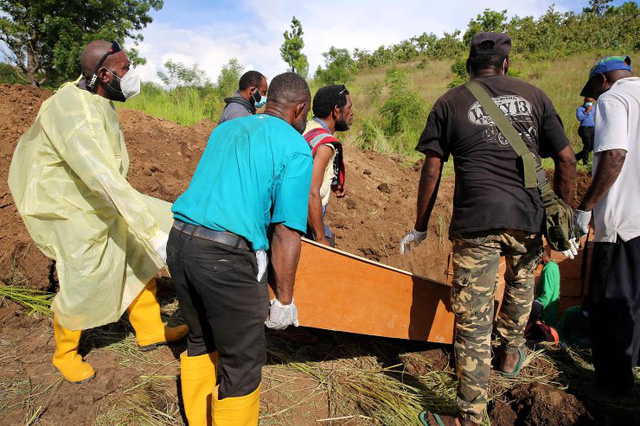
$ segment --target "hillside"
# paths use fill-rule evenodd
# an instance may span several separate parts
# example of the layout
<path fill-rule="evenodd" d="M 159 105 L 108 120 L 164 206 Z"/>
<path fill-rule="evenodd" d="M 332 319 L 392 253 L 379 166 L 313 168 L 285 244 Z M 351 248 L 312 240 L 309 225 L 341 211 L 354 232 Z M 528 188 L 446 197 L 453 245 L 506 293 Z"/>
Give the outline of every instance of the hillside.
<path fill-rule="evenodd" d="M 347 152 L 347 196 L 341 200 L 333 199 L 329 206 L 328 223 L 336 233 L 338 248 L 442 281 L 450 246 L 446 234 L 451 211 L 453 181 L 447 181 L 443 185 L 430 230 L 432 237 L 415 252 L 402 258 L 398 250 L 399 241 L 413 224 L 415 216 L 415 196 L 419 171 L 419 167 L 404 167 L 402 161 L 373 152 L 352 149 Z M 214 124 L 204 121 L 188 128 L 134 110 L 120 109 L 119 113 L 131 160 L 129 179 L 134 187 L 144 193 L 171 202 L 187 187 Z M 40 102 L 50 94 L 28 87 L 3 85 L 0 100 L 0 165 L 2 172 L 0 191 L 3 207 L 0 211 L 0 222 L 7 224 L 0 229 L 0 276 L 25 273 L 29 285 L 43 289 L 47 286 L 49 263 L 31 241 L 16 210 L 6 182 L 11 157 L 20 136 L 30 125 L 36 116 Z"/>
<path fill-rule="evenodd" d="M 517 55 L 512 58 L 512 74 L 542 89 L 549 96 L 562 119 L 568 136 L 573 144 L 574 150 L 579 151 L 582 145 L 576 131 L 579 124 L 575 117 L 575 110 L 583 101 L 579 93 L 587 79 L 589 69 L 594 62 L 601 57 L 615 52 L 601 50 L 554 60 L 543 60 L 533 61 Z M 387 66 L 378 68 L 360 70 L 356 75 L 354 81 L 348 85 L 353 98 L 355 115 L 354 126 L 348 133 L 347 142 L 355 146 L 360 146 L 364 144 L 362 132 L 364 122 L 382 123 L 382 118 L 379 110 L 389 97 L 389 85 L 385 83 L 385 75 L 393 67 Z M 425 108 L 416 119 L 419 131 L 423 127 L 431 107 L 434 103 L 448 88 L 455 76 L 451 69 L 454 60 L 429 60 L 425 64 L 418 61 L 397 65 L 399 69 L 404 70 L 408 73 L 411 92 L 415 93 Z M 414 134 L 406 133 L 399 149 L 393 149 L 390 143 L 391 137 L 380 138 L 379 145 L 372 147 L 381 152 L 389 153 L 394 152 L 416 158 L 412 151 L 417 141 Z M 379 99 L 372 95 L 374 87 L 381 87 Z"/>
<path fill-rule="evenodd" d="M 80 350 L 97 369 L 99 375 L 87 385 L 79 386 L 63 382 L 50 363 L 53 344 L 50 319 L 42 316 L 28 316 L 22 307 L 7 301 L 0 301 L 0 356 L 4 366 L 0 375 L 0 414 L 6 424 L 29 423 L 31 418 L 43 424 L 134 424 L 167 425 L 182 424 L 176 378 L 180 348 L 163 348 L 144 355 L 138 350 L 126 320 L 84 333 Z M 422 407 L 451 410 L 455 390 L 449 348 L 422 343 L 375 338 L 314 330 L 320 341 L 315 347 L 286 343 L 269 334 L 268 345 L 269 362 L 264 371 L 261 424 L 311 425 L 322 419 L 342 417 L 350 424 L 411 424 Z M 446 237 L 454 179 L 444 179 L 429 231 L 429 238 L 408 257 L 399 257 L 398 242 L 413 222 L 419 165 L 398 156 L 388 156 L 350 146 L 347 152 L 348 197 L 331 201 L 328 220 L 335 232 L 338 248 L 443 281 L 450 244 Z M 604 424 L 616 420 L 626 424 L 638 420 L 637 410 L 615 411 L 584 400 L 576 381 L 590 377 L 588 354 L 560 348 L 540 347 L 528 357 L 522 380 L 506 381 L 495 374 L 491 391 L 494 400 L 489 415 L 493 425 L 523 424 Z M 172 202 L 186 187 L 200 157 L 213 124 L 205 121 L 186 127 L 133 110 L 121 109 L 119 114 L 131 157 L 129 180 L 140 191 Z M 0 282 L 44 290 L 48 284 L 49 263 L 29 239 L 6 185 L 8 168 L 16 142 L 34 119 L 40 104 L 50 93 L 27 87 L 2 85 L 0 91 L 0 220 Z M 171 282 L 166 273 L 159 281 L 164 316 L 170 321 L 181 321 Z M 433 70 L 429 81 L 435 86 L 439 75 Z M 585 177 L 579 190 L 584 191 Z"/>

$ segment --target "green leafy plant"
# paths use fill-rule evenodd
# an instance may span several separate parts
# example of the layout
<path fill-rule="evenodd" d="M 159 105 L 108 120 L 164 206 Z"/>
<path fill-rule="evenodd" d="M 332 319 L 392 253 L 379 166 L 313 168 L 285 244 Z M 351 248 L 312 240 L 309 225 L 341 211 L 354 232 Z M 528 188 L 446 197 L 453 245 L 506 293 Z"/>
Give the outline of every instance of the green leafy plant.
<path fill-rule="evenodd" d="M 291 30 L 283 32 L 284 41 L 280 49 L 281 58 L 290 66 L 290 71 L 295 72 L 306 78 L 308 74 L 308 60 L 306 55 L 301 52 L 304 47 L 304 42 L 302 37 L 304 33 L 300 22 L 294 15 L 291 24 Z"/>

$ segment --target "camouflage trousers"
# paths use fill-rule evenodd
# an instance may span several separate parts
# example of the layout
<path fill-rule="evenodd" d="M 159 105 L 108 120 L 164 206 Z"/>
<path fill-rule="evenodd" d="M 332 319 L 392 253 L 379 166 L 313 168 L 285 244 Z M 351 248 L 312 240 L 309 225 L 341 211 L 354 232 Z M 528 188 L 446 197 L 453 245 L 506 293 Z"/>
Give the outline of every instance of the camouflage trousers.
<path fill-rule="evenodd" d="M 539 265 L 543 249 L 541 235 L 522 231 L 510 230 L 493 230 L 486 232 L 455 236 L 453 243 L 453 261 L 454 277 L 451 297 L 453 310 L 456 316 L 454 348 L 458 378 L 457 403 L 462 417 L 481 424 L 486 409 L 491 363 L 491 337 L 494 315 L 494 298 L 498 272 L 501 256 L 505 256 L 506 266 L 504 299 L 497 321 L 496 330 L 505 345 L 515 349 L 525 344 L 523 333 L 530 313 L 534 292 L 534 271 Z"/>

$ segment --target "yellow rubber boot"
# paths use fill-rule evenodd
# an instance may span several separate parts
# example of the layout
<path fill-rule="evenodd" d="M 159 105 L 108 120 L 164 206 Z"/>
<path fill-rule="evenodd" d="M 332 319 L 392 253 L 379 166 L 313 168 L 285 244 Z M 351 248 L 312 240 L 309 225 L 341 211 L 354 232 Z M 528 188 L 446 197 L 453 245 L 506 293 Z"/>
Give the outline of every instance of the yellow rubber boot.
<path fill-rule="evenodd" d="M 160 314 L 160 306 L 156 296 L 156 281 L 153 277 L 131 304 L 127 310 L 130 322 L 135 331 L 138 344 L 142 351 L 147 351 L 153 349 L 158 346 L 168 344 L 179 341 L 186 336 L 189 331 L 187 325 L 180 325 L 176 327 L 168 327 L 162 321 Z"/>
<path fill-rule="evenodd" d="M 217 400 L 217 388 L 213 393 L 213 426 L 256 426 L 258 423 L 260 399 L 260 384 L 257 389 L 250 394 L 242 397 L 228 397 L 221 400 Z"/>
<path fill-rule="evenodd" d="M 180 355 L 181 387 L 183 403 L 186 417 L 190 426 L 211 426 L 213 421 L 212 412 L 212 393 L 216 383 L 216 374 L 217 352 L 193 357 L 189 357 L 186 351 Z"/>
<path fill-rule="evenodd" d="M 73 331 L 65 328 L 60 325 L 54 316 L 53 322 L 54 326 L 54 330 L 55 350 L 52 361 L 55 366 L 67 381 L 74 383 L 83 383 L 89 381 L 95 376 L 95 372 L 92 366 L 88 363 L 84 361 L 78 353 L 78 347 L 82 331 Z"/>

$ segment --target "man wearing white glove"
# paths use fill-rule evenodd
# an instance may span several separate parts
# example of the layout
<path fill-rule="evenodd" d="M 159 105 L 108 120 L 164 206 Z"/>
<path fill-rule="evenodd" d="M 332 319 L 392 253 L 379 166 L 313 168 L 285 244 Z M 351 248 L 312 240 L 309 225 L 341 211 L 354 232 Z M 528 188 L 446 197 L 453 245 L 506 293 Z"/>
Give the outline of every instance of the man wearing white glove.
<path fill-rule="evenodd" d="M 162 230 L 164 224 L 168 233 L 170 225 L 170 204 L 138 193 L 127 181 L 129 158 L 113 101 L 123 101 L 139 92 L 139 82 L 125 53 L 116 42 L 94 41 L 85 47 L 80 59 L 83 76 L 74 82 L 65 83 L 57 92 L 42 104 L 35 122 L 20 140 L 13 157 L 9 174 L 9 185 L 18 210 L 30 235 L 45 255 L 55 260 L 61 289 L 52 302 L 55 349 L 52 363 L 69 382 L 85 382 L 95 375 L 94 368 L 77 353 L 82 331 L 117 321 L 126 310 L 142 350 L 179 340 L 187 334 L 186 326 L 166 327 L 161 320 L 154 275 L 164 266 L 167 233 Z"/>
<path fill-rule="evenodd" d="M 417 218 L 413 230 L 402 239 L 400 250 L 406 253 L 426 237 L 427 226 L 436 198 L 444 162 L 453 155 L 456 185 L 453 203 L 453 212 L 449 233 L 453 243 L 453 262 L 454 276 L 451 296 L 452 308 L 456 316 L 454 350 L 459 381 L 457 395 L 458 411 L 456 418 L 427 412 L 421 416 L 431 424 L 480 425 L 485 415 L 491 366 L 491 350 L 490 337 L 493 325 L 495 283 L 501 256 L 504 254 L 507 265 L 505 297 L 497 322 L 496 330 L 502 341 L 500 372 L 512 378 L 520 372 L 527 350 L 523 334 L 533 301 L 534 271 L 540 261 L 542 250 L 541 230 L 544 216 L 543 207 L 537 187 L 527 187 L 518 158 L 490 117 L 466 86 L 457 86 L 438 99 L 432 109 L 416 149 L 426 155 L 418 189 Z M 522 81 L 505 76 L 510 64 L 509 53 L 511 41 L 507 34 L 479 33 L 472 40 L 467 66 L 471 79 L 481 86 L 508 117 L 538 162 L 541 156 L 553 157 L 555 165 L 556 192 L 565 201 L 570 199 L 575 176 L 575 158 L 559 117 L 548 97 L 541 90 Z"/>
<path fill-rule="evenodd" d="M 182 393 L 186 416 L 190 425 L 257 425 L 259 413 L 261 370 L 266 360 L 265 320 L 269 327 L 281 329 L 298 324 L 296 307 L 293 302 L 293 288 L 301 247 L 301 236 L 306 230 L 312 159 L 309 147 L 302 136 L 310 103 L 310 93 L 305 79 L 294 73 L 285 73 L 273 78 L 264 114 L 237 118 L 219 126 L 213 131 L 188 189 L 176 201 L 173 208 L 175 221 L 167 245 L 168 265 L 175 285 L 182 314 L 190 328 L 187 351 L 180 356 Z M 275 298 L 269 307 L 267 278 L 268 248 L 276 282 Z M 272 237 L 268 237 L 268 229 L 273 229 Z"/>
<path fill-rule="evenodd" d="M 634 383 L 633 370 L 638 364 L 640 347 L 640 240 L 640 79 L 631 73 L 631 59 L 626 56 L 609 56 L 601 59 L 592 67 L 582 93 L 596 99 L 593 173 L 592 182 L 576 212 L 576 224 L 580 232 L 585 232 L 593 212 L 594 232 L 594 245 L 590 277 L 589 300 L 589 319 L 591 323 L 593 358 L 598 396 L 617 403 L 633 393 Z"/>
<path fill-rule="evenodd" d="M 412 229 L 401 241 L 400 248 L 401 255 L 410 252 L 412 248 L 417 246 L 425 239 L 427 235 L 427 231 L 417 231 L 416 229 Z"/>

